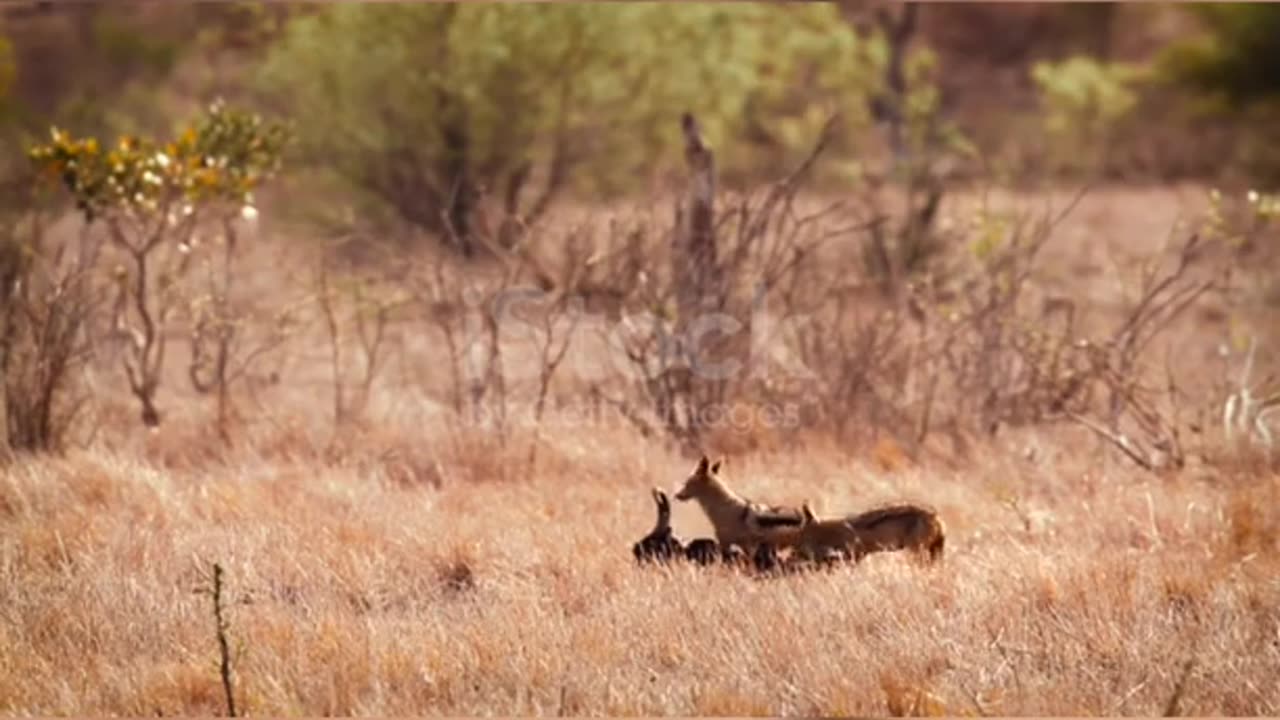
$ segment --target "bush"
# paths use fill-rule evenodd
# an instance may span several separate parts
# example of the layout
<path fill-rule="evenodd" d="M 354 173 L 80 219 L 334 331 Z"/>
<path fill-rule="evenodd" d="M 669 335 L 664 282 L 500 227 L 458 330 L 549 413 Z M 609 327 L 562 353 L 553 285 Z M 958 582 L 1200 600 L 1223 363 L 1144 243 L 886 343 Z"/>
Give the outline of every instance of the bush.
<path fill-rule="evenodd" d="M 140 403 L 143 423 L 151 427 L 161 423 L 156 401 L 165 352 L 167 320 L 180 305 L 177 280 L 187 271 L 194 256 L 207 253 L 225 283 L 214 291 L 216 304 L 226 305 L 236 247 L 233 220 L 241 215 L 254 216 L 254 190 L 277 173 L 287 133 L 286 127 L 214 103 L 203 117 L 168 142 L 124 136 L 110 150 L 93 137 L 78 139 L 55 127 L 50 142 L 32 147 L 29 156 L 40 173 L 63 184 L 88 223 L 101 222 L 124 263 L 115 272 L 114 324 L 128 339 L 124 365 L 130 390 Z M 213 223 L 221 232 L 218 249 L 199 242 L 196 233 L 203 222 Z M 219 314 L 223 353 L 230 342 L 231 319 Z"/>
<path fill-rule="evenodd" d="M 8 450 L 39 451 L 60 449 L 65 443 L 81 405 L 76 396 L 79 372 L 87 357 L 87 344 L 83 331 L 93 310 L 86 268 L 75 254 L 52 250 L 45 241 L 42 216 L 28 192 L 15 194 L 27 201 L 21 211 L 11 210 L 0 213 L 0 400 L 3 411 L 4 441 Z"/>
<path fill-rule="evenodd" d="M 1040 93 L 1045 129 L 1056 155 L 1050 160 L 1056 167 L 1075 170 L 1096 168 L 1107 158 L 1107 148 L 1116 124 L 1128 115 L 1138 101 L 1133 85 L 1138 76 L 1137 68 L 1121 63 L 1103 63 L 1091 58 L 1077 56 L 1058 63 L 1043 61 L 1035 63 L 1031 73 Z"/>
<path fill-rule="evenodd" d="M 1263 3 L 1227 4 L 1204 4 L 1192 6 L 1191 10 L 1203 23 L 1206 34 L 1199 39 L 1177 44 L 1170 48 L 1163 59 L 1163 68 L 1170 77 L 1196 90 L 1216 97 L 1235 107 L 1255 101 L 1280 98 L 1280 78 L 1274 70 L 1280 66 L 1280 6 Z"/>
<path fill-rule="evenodd" d="M 670 119 L 689 109 L 700 117 L 711 143 L 739 135 L 754 138 L 763 155 L 740 154 L 721 170 L 727 175 L 757 167 L 776 167 L 779 153 L 799 152 L 833 110 L 843 110 L 850 129 L 866 116 L 865 103 L 877 60 L 833 6 L 689 5 L 676 14 L 661 5 L 465 5 L 341 6 L 295 20 L 264 68 L 264 87 L 300 121 L 300 134 L 307 156 L 390 208 L 399 221 L 455 239 L 463 252 L 471 252 L 474 209 L 487 192 L 501 199 L 505 223 L 533 223 L 558 193 L 574 182 L 598 195 L 631 188 L 675 157 Z M 521 196 L 538 185 L 532 199 Z"/>

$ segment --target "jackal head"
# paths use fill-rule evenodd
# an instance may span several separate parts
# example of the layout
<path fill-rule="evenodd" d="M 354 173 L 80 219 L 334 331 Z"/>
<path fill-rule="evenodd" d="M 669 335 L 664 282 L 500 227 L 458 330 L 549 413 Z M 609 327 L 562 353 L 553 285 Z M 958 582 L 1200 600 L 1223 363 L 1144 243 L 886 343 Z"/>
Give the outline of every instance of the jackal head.
<path fill-rule="evenodd" d="M 717 460 L 714 464 L 710 463 L 709 459 L 704 455 L 692 474 L 687 478 L 682 487 L 676 494 L 676 498 L 681 501 L 686 501 L 699 496 L 715 479 L 721 466 L 722 460 Z"/>

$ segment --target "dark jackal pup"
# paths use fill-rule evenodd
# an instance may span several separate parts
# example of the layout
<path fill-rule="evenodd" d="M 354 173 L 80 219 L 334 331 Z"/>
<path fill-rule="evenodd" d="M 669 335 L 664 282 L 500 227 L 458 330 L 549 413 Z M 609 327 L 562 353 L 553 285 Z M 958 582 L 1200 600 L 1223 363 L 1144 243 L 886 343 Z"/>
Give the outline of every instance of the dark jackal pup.
<path fill-rule="evenodd" d="M 841 559 L 831 553 L 821 553 L 814 557 L 807 557 L 793 550 L 787 557 L 780 557 L 776 547 L 767 542 L 758 545 L 751 564 L 757 575 L 764 577 L 772 577 L 782 575 L 795 575 L 834 568 Z"/>
<path fill-rule="evenodd" d="M 657 516 L 654 528 L 650 533 L 633 545 L 633 555 L 637 561 L 642 563 L 651 561 L 664 562 L 683 557 L 685 553 L 684 546 L 674 534 L 670 526 L 671 506 L 668 496 L 656 488 L 651 491 L 657 507 Z"/>
<path fill-rule="evenodd" d="M 797 548 L 802 555 L 817 559 L 834 551 L 856 562 L 872 552 L 907 550 L 932 563 L 942 558 L 945 542 L 945 527 L 934 510 L 910 504 L 891 505 L 856 514 L 841 517 L 817 518 L 806 503 L 802 508 L 804 519 Z"/>
<path fill-rule="evenodd" d="M 712 464 L 704 455 L 695 469 L 675 496 L 680 501 L 696 500 L 712 523 L 718 544 L 723 548 L 733 545 L 740 547 L 749 557 L 753 557 L 758 545 L 763 542 L 768 542 L 778 548 L 793 546 L 798 540 L 803 518 L 800 509 L 780 506 L 770 506 L 756 503 L 735 493 L 719 476 L 720 462 Z"/>
<path fill-rule="evenodd" d="M 685 551 L 685 558 L 700 565 L 708 565 L 717 561 L 720 557 L 721 552 L 719 546 L 713 539 L 707 538 L 699 538 L 690 542 Z"/>
<path fill-rule="evenodd" d="M 769 573 L 780 569 L 780 560 L 775 546 L 767 542 L 762 542 L 757 546 L 752 558 L 752 564 L 757 573 Z"/>
<path fill-rule="evenodd" d="M 739 563 L 743 560 L 744 556 L 741 550 L 734 546 L 721 547 L 713 538 L 699 538 L 690 542 L 685 550 L 685 556 L 688 560 L 704 566 L 720 562 L 726 564 L 732 564 Z"/>

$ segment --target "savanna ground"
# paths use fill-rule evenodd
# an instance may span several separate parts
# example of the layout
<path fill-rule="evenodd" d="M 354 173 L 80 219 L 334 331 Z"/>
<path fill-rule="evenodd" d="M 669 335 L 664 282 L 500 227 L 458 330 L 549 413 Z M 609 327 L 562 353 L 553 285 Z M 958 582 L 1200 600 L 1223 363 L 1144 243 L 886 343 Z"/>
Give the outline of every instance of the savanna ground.
<path fill-rule="evenodd" d="M 194 715 L 239 714 L 916 715 L 1280 715 L 1280 451 L 1257 418 L 1280 407 L 1280 255 L 1275 64 L 1280 16 L 1263 4 L 915 4 L 850 1 L 832 4 L 436 5 L 8 3 L 0 26 L 0 713 Z M 703 453 L 724 458 L 726 479 L 749 498 L 841 514 L 899 500 L 934 506 L 948 529 L 944 561 L 925 568 L 891 552 L 834 571 L 766 578 L 721 567 L 638 567 L 629 550 L 655 520 L 649 488 L 675 489 Z M 710 349 L 750 360 L 752 372 L 716 381 L 678 367 L 663 345 L 700 315 L 690 297 L 715 302 L 746 329 Z M 710 187 L 681 119 L 695 114 L 718 161 L 715 232 L 697 225 L 698 188 Z M 685 540 L 711 533 L 698 507 L 676 502 L 674 528 Z"/>
<path fill-rule="evenodd" d="M 1080 424 L 1045 421 L 915 453 L 870 427 L 844 441 L 819 431 L 785 431 L 755 422 L 719 428 L 704 441 L 707 453 L 727 455 L 725 474 L 738 490 L 769 502 L 811 501 L 823 512 L 853 511 L 888 499 L 923 501 L 939 509 L 948 531 L 945 561 L 923 569 L 894 554 L 873 556 L 856 568 L 768 580 L 717 568 L 637 568 L 628 550 L 654 520 L 647 488 L 677 486 L 695 463 L 677 447 L 608 412 L 587 416 L 553 405 L 540 424 L 513 421 L 502 436 L 459 419 L 442 399 L 443 350 L 408 324 L 399 328 L 361 416 L 335 427 L 330 347 L 318 320 L 271 364 L 274 377 L 242 390 L 229 446 L 212 429 L 210 402 L 187 391 L 177 358 L 162 396 L 165 424 L 144 433 L 113 362 L 90 368 L 94 433 L 63 457 L 16 457 L 0 479 L 0 709 L 9 714 L 221 714 L 225 709 L 209 584 L 212 562 L 224 567 L 234 691 L 240 711 L 251 714 L 596 714 L 618 715 L 1137 714 L 1280 714 L 1280 567 L 1276 562 L 1280 476 L 1260 461 L 1240 462 L 1210 451 L 1178 470 L 1144 471 Z M 1124 259 L 1158 254 L 1176 220 L 1198 217 L 1206 192 L 1096 188 L 1054 233 L 1035 282 L 1070 294 L 1096 323 L 1133 300 Z M 1207 311 L 1189 314 L 1163 337 L 1214 413 L 1222 406 L 1200 379 L 1216 376 L 1226 319 Z M 308 273 L 306 261 L 264 223 L 245 287 L 286 304 Z M 710 532 L 698 509 L 677 503 L 675 526 L 684 538 Z M 573 397 L 581 352 L 575 345 L 551 395 Z M 1223 444 L 1212 419 L 1201 428 L 1211 449 Z M 350 333 L 338 345 L 351 358 L 361 351 Z"/>

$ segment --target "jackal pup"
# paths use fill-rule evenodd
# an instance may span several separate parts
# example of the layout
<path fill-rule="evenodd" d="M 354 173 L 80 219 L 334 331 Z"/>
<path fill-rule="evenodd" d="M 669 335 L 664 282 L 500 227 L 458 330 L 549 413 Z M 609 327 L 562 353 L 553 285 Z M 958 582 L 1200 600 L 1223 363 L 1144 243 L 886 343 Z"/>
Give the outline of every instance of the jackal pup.
<path fill-rule="evenodd" d="M 758 546 L 752 558 L 752 566 L 757 576 L 764 577 L 772 577 L 804 574 L 831 569 L 844 560 L 832 551 L 821 552 L 811 557 L 795 550 L 785 557 L 780 557 L 776 548 L 766 541 Z"/>
<path fill-rule="evenodd" d="M 679 538 L 675 536 L 670 526 L 671 506 L 668 496 L 661 490 L 654 488 L 652 493 L 657 509 L 657 516 L 653 530 L 647 535 L 632 546 L 633 555 L 637 561 L 642 563 L 652 561 L 665 562 L 684 556 L 685 550 Z"/>
<path fill-rule="evenodd" d="M 911 504 L 897 504 L 874 509 L 866 512 L 839 517 L 817 518 L 806 502 L 802 507 L 803 521 L 797 546 L 799 553 L 812 558 L 821 557 L 834 551 L 857 562 L 870 553 L 883 551 L 910 550 L 918 557 L 933 563 L 942 558 L 945 542 L 945 527 L 934 510 Z"/>
<path fill-rule="evenodd" d="M 769 506 L 753 502 L 733 492 L 719 476 L 720 460 L 712 465 L 705 455 L 675 496 L 680 501 L 696 500 L 712 524 L 717 541 L 722 549 L 736 544 L 749 557 L 753 557 L 759 544 L 766 541 L 776 548 L 793 547 L 798 540 L 804 516 L 799 509 L 779 506 Z"/>
<path fill-rule="evenodd" d="M 719 562 L 725 564 L 743 564 L 745 556 L 740 549 L 735 546 L 721 546 L 712 538 L 698 538 L 691 541 L 685 548 L 685 556 L 688 560 L 704 566 Z"/>

